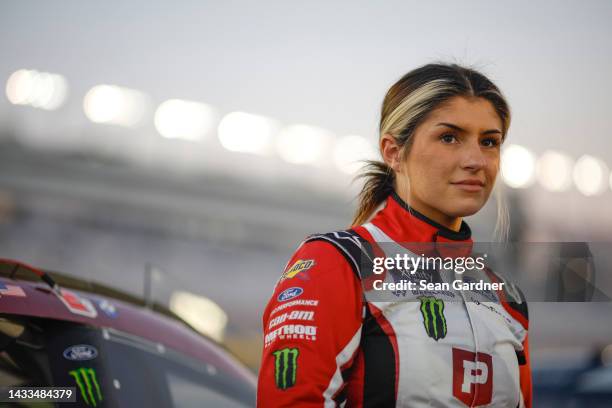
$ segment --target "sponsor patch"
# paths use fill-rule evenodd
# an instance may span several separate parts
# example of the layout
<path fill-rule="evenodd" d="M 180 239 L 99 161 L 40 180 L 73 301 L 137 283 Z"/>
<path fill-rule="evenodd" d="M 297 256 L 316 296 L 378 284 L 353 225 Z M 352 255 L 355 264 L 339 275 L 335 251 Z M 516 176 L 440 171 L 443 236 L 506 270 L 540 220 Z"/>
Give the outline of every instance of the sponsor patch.
<path fill-rule="evenodd" d="M 444 301 L 433 296 L 421 296 L 419 298 L 421 302 L 420 310 L 423 318 L 424 327 L 427 334 L 436 341 L 446 336 L 447 332 L 447 328 L 446 319 L 444 313 Z"/>
<path fill-rule="evenodd" d="M 304 291 L 302 288 L 298 287 L 292 287 L 285 290 L 278 295 L 277 300 L 280 302 L 284 302 L 297 297 L 301 295 Z"/>
<path fill-rule="evenodd" d="M 26 293 L 24 291 L 20 286 L 8 284 L 3 284 L 5 283 L 0 282 L 0 296 L 9 296 L 22 297 L 26 297 Z"/>
<path fill-rule="evenodd" d="M 80 390 L 81 396 L 86 405 L 95 407 L 101 403 L 103 399 L 102 393 L 97 378 L 96 371 L 92 368 L 79 368 L 69 372 L 69 375 L 73 377 L 78 388 Z"/>
<path fill-rule="evenodd" d="M 82 297 L 71 291 L 64 289 L 60 289 L 61 294 L 57 295 L 62 302 L 68 309 L 71 313 L 87 317 L 94 318 L 97 316 L 97 312 L 91 301 Z"/>
<path fill-rule="evenodd" d="M 271 331 L 264 336 L 264 343 L 265 347 L 269 346 L 277 339 L 295 339 L 312 341 L 316 340 L 317 326 L 294 324 L 288 324 L 290 325 L 285 325 Z"/>
<path fill-rule="evenodd" d="M 277 388 L 284 390 L 295 385 L 296 381 L 298 364 L 299 350 L 296 348 L 284 348 L 275 351 L 272 353 L 275 359 L 275 381 Z"/>
<path fill-rule="evenodd" d="M 268 329 L 283 323 L 289 320 L 297 320 L 314 321 L 314 311 L 296 310 L 292 310 L 294 311 L 286 312 L 271 319 L 269 324 Z"/>
<path fill-rule="evenodd" d="M 63 353 L 64 358 L 73 361 L 83 361 L 95 359 L 98 355 L 97 349 L 94 346 L 82 344 L 78 344 L 67 348 Z"/>
<path fill-rule="evenodd" d="M 468 406 L 478 406 L 490 404 L 492 400 L 493 382 L 493 371 L 492 356 L 488 354 L 480 352 L 476 353 L 469 351 L 456 348 L 452 348 L 453 368 L 453 395 L 458 399 Z"/>
<path fill-rule="evenodd" d="M 271 311 L 270 316 L 280 311 L 293 306 L 309 306 L 316 307 L 318 304 L 318 300 L 306 299 L 299 299 L 287 303 L 283 303 L 283 304 L 277 306 Z"/>
<path fill-rule="evenodd" d="M 298 259 L 290 268 L 283 273 L 281 280 L 290 279 L 301 273 L 306 271 L 316 264 L 313 259 L 307 260 Z M 303 274 L 299 276 L 307 279 Z"/>

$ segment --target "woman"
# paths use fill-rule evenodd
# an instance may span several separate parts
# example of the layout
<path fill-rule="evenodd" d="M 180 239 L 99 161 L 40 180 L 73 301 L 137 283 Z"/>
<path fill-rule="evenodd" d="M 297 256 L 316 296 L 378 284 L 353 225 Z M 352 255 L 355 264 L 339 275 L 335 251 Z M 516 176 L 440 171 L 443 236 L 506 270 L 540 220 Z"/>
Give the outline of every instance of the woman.
<path fill-rule="evenodd" d="M 383 161 L 370 163 L 351 230 L 312 236 L 305 240 L 290 260 L 264 313 L 265 340 L 258 389 L 258 405 L 262 407 L 293 406 L 443 407 L 458 406 L 531 407 L 531 383 L 527 339 L 528 317 L 524 298 L 508 302 L 508 294 L 497 293 L 493 302 L 466 301 L 466 295 L 451 291 L 410 291 L 401 295 L 414 301 L 376 301 L 364 295 L 372 275 L 363 269 L 363 254 L 384 251 L 389 258 L 388 243 L 404 249 L 415 243 L 454 243 L 471 246 L 471 230 L 462 218 L 479 211 L 487 202 L 497 177 L 500 164 L 500 147 L 507 133 L 510 121 L 509 107 L 498 88 L 479 72 L 456 65 L 430 64 L 409 72 L 390 88 L 383 102 L 380 126 L 380 149 Z"/>

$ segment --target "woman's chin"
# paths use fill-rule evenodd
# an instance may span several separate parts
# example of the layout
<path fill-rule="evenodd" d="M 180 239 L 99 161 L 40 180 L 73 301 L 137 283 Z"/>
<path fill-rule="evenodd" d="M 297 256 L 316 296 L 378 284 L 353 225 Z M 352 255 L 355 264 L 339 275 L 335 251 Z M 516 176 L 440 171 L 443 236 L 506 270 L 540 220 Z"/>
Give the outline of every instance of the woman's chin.
<path fill-rule="evenodd" d="M 456 217 L 467 217 L 475 214 L 486 204 L 481 201 L 483 200 L 471 199 L 462 199 L 457 201 L 453 203 L 453 208 L 446 214 Z"/>

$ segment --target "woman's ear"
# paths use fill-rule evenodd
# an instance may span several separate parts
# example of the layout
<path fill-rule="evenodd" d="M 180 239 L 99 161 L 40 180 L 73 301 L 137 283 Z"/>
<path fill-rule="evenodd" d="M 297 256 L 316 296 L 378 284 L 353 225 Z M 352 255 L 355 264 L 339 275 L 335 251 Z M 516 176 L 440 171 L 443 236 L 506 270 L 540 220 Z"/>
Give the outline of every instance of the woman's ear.
<path fill-rule="evenodd" d="M 381 137 L 380 144 L 380 148 L 383 160 L 386 164 L 395 171 L 399 173 L 400 167 L 400 148 L 397 143 L 394 137 L 390 134 L 385 134 Z"/>

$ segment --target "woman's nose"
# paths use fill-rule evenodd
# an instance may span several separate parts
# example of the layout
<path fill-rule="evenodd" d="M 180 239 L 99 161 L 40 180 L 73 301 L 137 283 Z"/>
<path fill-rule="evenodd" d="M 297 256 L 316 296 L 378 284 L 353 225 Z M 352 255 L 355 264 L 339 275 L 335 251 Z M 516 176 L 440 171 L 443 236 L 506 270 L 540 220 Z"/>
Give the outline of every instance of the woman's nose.
<path fill-rule="evenodd" d="M 478 170 L 486 166 L 486 160 L 479 143 L 469 143 L 465 145 L 462 152 L 461 167 L 465 169 L 472 170 Z"/>

